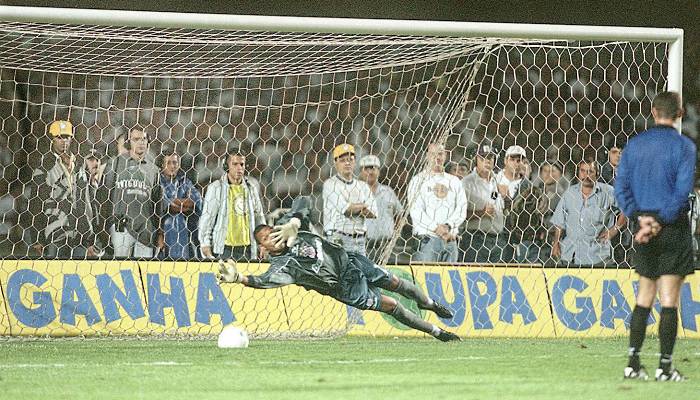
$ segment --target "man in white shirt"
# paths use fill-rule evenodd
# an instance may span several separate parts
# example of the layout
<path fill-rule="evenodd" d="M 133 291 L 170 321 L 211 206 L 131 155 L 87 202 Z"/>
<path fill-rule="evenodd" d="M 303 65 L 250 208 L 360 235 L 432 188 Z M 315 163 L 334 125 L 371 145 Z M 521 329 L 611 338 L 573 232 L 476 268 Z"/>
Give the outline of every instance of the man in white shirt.
<path fill-rule="evenodd" d="M 507 199 L 513 199 L 517 193 L 519 185 L 522 181 L 526 168 L 525 164 L 526 160 L 526 153 L 524 148 L 517 145 L 513 145 L 506 150 L 504 164 L 504 169 L 497 174 L 495 178 L 498 185 L 498 189 L 502 196 Z"/>
<path fill-rule="evenodd" d="M 360 159 L 360 178 L 368 184 L 376 201 L 378 211 L 377 218 L 366 220 L 368 244 L 367 244 L 368 258 L 377 263 L 381 263 L 381 259 L 384 250 L 394 234 L 396 217 L 402 213 L 404 209 L 393 189 L 386 185 L 379 183 L 378 179 L 380 171 L 381 165 L 379 158 L 374 155 L 366 155 Z"/>
<path fill-rule="evenodd" d="M 426 169 L 413 177 L 409 183 L 408 194 L 413 230 L 413 234 L 420 240 L 418 251 L 413 256 L 413 261 L 442 262 L 456 262 L 458 257 L 458 250 L 456 240 L 459 227 L 464 221 L 466 216 L 466 195 L 458 178 L 445 172 L 443 167 L 446 157 L 444 146 L 437 143 L 433 143 L 428 146 L 427 162 Z"/>
<path fill-rule="evenodd" d="M 378 215 L 377 206 L 371 190 L 367 184 L 354 178 L 355 158 L 354 146 L 344 143 L 335 147 L 332 153 L 337 173 L 324 182 L 322 191 L 323 203 L 323 228 L 327 239 L 344 247 L 346 251 L 351 251 L 366 255 L 366 219 L 374 219 Z"/>
<path fill-rule="evenodd" d="M 490 263 L 498 263 L 509 262 L 513 256 L 513 249 L 508 243 L 507 234 L 504 230 L 504 199 L 498 188 L 493 171 L 496 161 L 496 153 L 490 145 L 482 145 L 477 149 L 475 169 L 462 180 L 468 203 L 466 228 L 460 246 L 463 253 L 463 261 L 467 262 Z"/>

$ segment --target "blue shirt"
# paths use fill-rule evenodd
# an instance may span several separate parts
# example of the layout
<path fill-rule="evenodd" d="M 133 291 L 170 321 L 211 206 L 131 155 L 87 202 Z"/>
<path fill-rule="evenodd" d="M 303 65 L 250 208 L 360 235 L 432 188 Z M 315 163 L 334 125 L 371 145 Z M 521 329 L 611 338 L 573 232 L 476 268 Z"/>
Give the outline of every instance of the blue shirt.
<path fill-rule="evenodd" d="M 193 238 L 197 237 L 196 230 L 198 218 L 202 211 L 202 198 L 200 193 L 190 180 L 181 172 L 172 180 L 161 173 L 160 182 L 163 192 L 163 205 L 164 215 L 161 226 L 164 232 L 164 238 L 167 252 L 166 256 L 170 258 L 181 259 L 191 258 L 196 254 L 191 247 L 193 246 Z M 188 215 L 181 213 L 170 213 L 169 208 L 170 204 L 177 198 L 182 199 L 191 198 L 196 206 L 194 212 Z"/>
<path fill-rule="evenodd" d="M 630 140 L 624 150 L 618 166 L 615 187 L 615 195 L 619 205 L 625 215 L 631 218 L 640 212 L 656 213 L 663 224 L 670 224 L 689 211 L 688 197 L 693 188 L 696 158 L 696 147 L 694 143 L 671 126 L 657 125 L 639 134 Z"/>
<path fill-rule="evenodd" d="M 606 184 L 597 182 L 590 196 L 584 200 L 580 183 L 569 187 L 563 194 L 550 220 L 552 224 L 565 230 L 565 235 L 561 240 L 561 260 L 580 265 L 599 264 L 605 264 L 611 261 L 612 255 L 612 247 L 610 241 L 597 239 L 599 234 L 613 226 L 615 222 L 617 208 L 612 187 Z"/>

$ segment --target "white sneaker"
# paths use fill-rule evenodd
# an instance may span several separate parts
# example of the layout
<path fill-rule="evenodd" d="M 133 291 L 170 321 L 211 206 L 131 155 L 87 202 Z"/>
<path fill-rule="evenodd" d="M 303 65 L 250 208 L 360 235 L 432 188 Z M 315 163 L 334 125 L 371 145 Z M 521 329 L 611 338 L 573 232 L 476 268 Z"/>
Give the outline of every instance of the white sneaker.
<path fill-rule="evenodd" d="M 668 373 L 664 373 L 663 369 L 657 368 L 655 373 L 655 377 L 656 381 L 667 381 L 676 382 L 685 381 L 686 379 L 677 369 L 673 368 Z"/>
<path fill-rule="evenodd" d="M 647 381 L 649 377 L 646 370 L 644 366 L 640 366 L 639 370 L 635 370 L 631 367 L 627 366 L 624 370 L 624 374 L 623 378 L 626 379 L 636 379 L 638 380 Z"/>

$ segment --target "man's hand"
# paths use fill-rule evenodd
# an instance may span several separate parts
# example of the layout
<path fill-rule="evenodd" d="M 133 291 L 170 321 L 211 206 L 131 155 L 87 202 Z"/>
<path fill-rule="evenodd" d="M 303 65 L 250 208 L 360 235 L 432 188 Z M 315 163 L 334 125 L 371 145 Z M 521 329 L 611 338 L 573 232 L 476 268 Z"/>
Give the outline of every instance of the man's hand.
<path fill-rule="evenodd" d="M 486 205 L 482 211 L 482 216 L 485 217 L 493 217 L 495 214 L 495 208 L 493 205 L 489 204 L 487 205 Z"/>
<path fill-rule="evenodd" d="M 604 230 L 598 235 L 597 240 L 602 242 L 609 241 L 615 237 L 616 237 L 619 232 L 618 227 L 614 226 L 609 229 L 605 230 Z"/>
<path fill-rule="evenodd" d="M 229 259 L 225 262 L 219 259 L 219 271 L 216 275 L 219 282 L 222 283 L 241 283 L 243 280 L 243 275 L 237 271 L 236 263 L 233 259 Z"/>
<path fill-rule="evenodd" d="M 33 245 L 32 244 L 32 248 L 37 252 L 39 256 L 42 256 L 43 254 L 44 246 L 41 244 L 37 243 Z"/>
<path fill-rule="evenodd" d="M 211 248 L 211 246 L 202 246 L 201 248 L 202 256 L 205 258 L 211 259 L 214 258 L 213 255 Z"/>
<path fill-rule="evenodd" d="M 98 255 L 98 251 L 96 249 L 93 245 L 89 246 L 88 246 L 86 250 L 86 255 L 89 257 L 94 257 Z"/>
<path fill-rule="evenodd" d="M 634 239 L 637 243 L 644 244 L 648 243 L 653 237 L 657 236 L 662 228 L 658 221 L 652 216 L 639 216 L 638 220 L 640 228 L 635 235 Z"/>
<path fill-rule="evenodd" d="M 290 221 L 285 224 L 273 227 L 274 231 L 270 234 L 270 238 L 276 246 L 280 246 L 282 244 L 286 244 L 287 247 L 291 247 L 294 243 L 297 237 L 298 231 L 301 225 L 301 221 L 295 217 L 290 219 Z"/>
<path fill-rule="evenodd" d="M 551 257 L 556 259 L 560 258 L 561 254 L 561 251 L 560 244 L 557 242 L 552 245 L 551 256 Z"/>

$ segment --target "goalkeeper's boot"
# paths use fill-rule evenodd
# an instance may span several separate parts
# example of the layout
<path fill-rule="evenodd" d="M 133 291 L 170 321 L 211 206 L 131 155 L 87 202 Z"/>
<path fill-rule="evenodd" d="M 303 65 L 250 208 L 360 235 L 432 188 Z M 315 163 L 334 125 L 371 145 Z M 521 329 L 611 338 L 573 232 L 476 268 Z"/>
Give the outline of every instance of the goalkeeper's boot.
<path fill-rule="evenodd" d="M 633 369 L 633 368 L 629 366 L 624 369 L 624 376 L 623 374 L 624 379 L 634 379 L 638 380 L 647 381 L 649 377 L 647 372 L 643 365 L 637 370 Z"/>
<path fill-rule="evenodd" d="M 461 339 L 455 334 L 441 329 L 440 333 L 436 336 L 435 337 L 439 340 L 443 342 L 457 341 L 461 341 Z"/>
<path fill-rule="evenodd" d="M 665 381 L 676 382 L 685 381 L 686 377 L 681 374 L 677 369 L 671 368 L 668 372 L 664 372 L 664 370 L 660 368 L 656 369 L 655 377 L 656 381 Z"/>
<path fill-rule="evenodd" d="M 453 318 L 453 314 L 451 310 L 449 310 L 446 306 L 439 302 L 435 300 L 433 300 L 433 305 L 429 307 L 424 308 L 422 309 L 427 309 L 433 311 L 436 315 L 440 317 L 440 318 L 449 319 Z"/>

